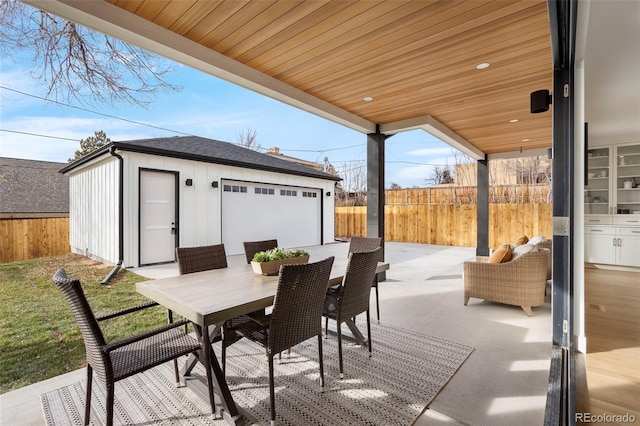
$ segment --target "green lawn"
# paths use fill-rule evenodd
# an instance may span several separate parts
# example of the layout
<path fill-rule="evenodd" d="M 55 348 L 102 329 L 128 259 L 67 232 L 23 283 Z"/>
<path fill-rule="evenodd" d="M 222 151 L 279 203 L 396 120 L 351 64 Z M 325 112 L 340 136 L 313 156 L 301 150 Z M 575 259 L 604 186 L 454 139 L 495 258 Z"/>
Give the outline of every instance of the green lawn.
<path fill-rule="evenodd" d="M 138 304 L 147 300 L 135 291 L 135 283 L 146 279 L 130 272 L 121 269 L 106 287 L 99 283 L 113 268 L 79 255 L 69 254 L 60 256 L 4 264 L 0 265 L 0 394 L 85 366 L 85 349 L 80 333 L 66 300 L 52 281 L 52 276 L 58 268 L 64 268 L 71 278 L 79 279 L 95 314 L 98 315 Z M 166 309 L 157 306 L 139 313 L 127 315 L 122 319 L 107 320 L 101 323 L 107 341 L 125 337 L 166 323 Z"/>

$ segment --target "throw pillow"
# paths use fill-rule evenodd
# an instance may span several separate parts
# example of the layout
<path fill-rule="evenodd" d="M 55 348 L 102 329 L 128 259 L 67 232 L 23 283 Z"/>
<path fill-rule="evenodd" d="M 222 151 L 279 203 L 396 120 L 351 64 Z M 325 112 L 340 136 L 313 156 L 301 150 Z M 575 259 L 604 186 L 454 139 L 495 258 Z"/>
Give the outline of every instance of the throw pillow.
<path fill-rule="evenodd" d="M 529 241 L 528 237 L 525 235 L 524 235 L 518 239 L 515 243 L 516 246 L 519 246 L 525 244 Z"/>
<path fill-rule="evenodd" d="M 509 262 L 507 261 L 511 260 L 512 254 L 510 246 L 507 244 L 505 244 L 500 246 L 493 252 L 489 258 L 488 262 L 497 264 L 498 263 Z"/>

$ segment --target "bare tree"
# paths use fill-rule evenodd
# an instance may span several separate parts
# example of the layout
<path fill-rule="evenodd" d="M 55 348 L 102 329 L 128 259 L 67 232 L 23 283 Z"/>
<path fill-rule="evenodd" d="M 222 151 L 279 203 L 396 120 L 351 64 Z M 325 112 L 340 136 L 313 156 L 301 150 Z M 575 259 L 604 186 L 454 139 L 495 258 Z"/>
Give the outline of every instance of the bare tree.
<path fill-rule="evenodd" d="M 80 142 L 81 149 L 75 151 L 75 156 L 67 161 L 72 162 L 77 160 L 87 154 L 94 151 L 99 148 L 112 142 L 111 141 L 103 130 L 93 132 L 94 136 L 87 137 L 86 139 L 81 139 Z"/>
<path fill-rule="evenodd" d="M 257 140 L 257 130 L 248 128 L 246 132 L 241 130 L 237 138 L 237 143 L 241 146 L 255 151 L 259 151 L 262 147 Z"/>
<path fill-rule="evenodd" d="M 352 205 L 359 206 L 366 205 L 367 181 L 366 168 L 362 161 L 358 160 L 353 160 L 349 162 L 345 162 L 340 170 L 338 170 L 338 175 L 343 179 L 340 185 L 336 187 L 336 205 Z"/>
<path fill-rule="evenodd" d="M 432 186 L 443 184 L 449 184 L 454 182 L 453 173 L 450 166 L 447 164 L 443 166 L 434 166 L 434 167 L 427 181 Z"/>
<path fill-rule="evenodd" d="M 46 98 L 56 101 L 67 101 L 74 99 L 83 104 L 113 104 L 123 102 L 147 107 L 161 91 L 181 89 L 165 80 L 170 71 L 169 62 L 145 50 L 89 29 L 51 14 L 23 4 L 17 0 L 1 0 L 0 5 L 0 54 L 18 61 L 26 54 L 31 55 L 33 66 L 32 76 L 42 83 L 46 89 Z"/>
<path fill-rule="evenodd" d="M 394 182 L 392 182 L 389 189 L 402 189 L 402 187 L 398 184 Z"/>

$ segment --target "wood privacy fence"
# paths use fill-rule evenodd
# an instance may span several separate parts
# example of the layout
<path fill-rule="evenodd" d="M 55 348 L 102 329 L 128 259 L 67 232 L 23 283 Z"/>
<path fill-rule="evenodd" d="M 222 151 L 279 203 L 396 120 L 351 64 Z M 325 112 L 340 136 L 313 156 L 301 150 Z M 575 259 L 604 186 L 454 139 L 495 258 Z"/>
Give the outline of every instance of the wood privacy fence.
<path fill-rule="evenodd" d="M 477 188 L 473 186 L 447 186 L 441 187 L 393 189 L 385 189 L 385 205 L 407 205 L 416 204 L 420 205 L 443 204 L 477 204 Z M 494 185 L 489 187 L 489 203 L 529 203 L 533 204 L 551 202 L 549 185 L 542 184 L 518 185 Z"/>
<path fill-rule="evenodd" d="M 70 252 L 69 239 L 69 218 L 38 218 L 36 219 L 0 219 L 0 263 L 4 263 L 35 258 L 65 254 Z"/>
<path fill-rule="evenodd" d="M 472 247 L 476 247 L 477 227 L 477 206 L 473 204 L 400 204 L 385 206 L 385 240 L 390 241 Z M 547 203 L 529 204 L 510 204 L 489 204 L 489 247 L 496 247 L 501 244 L 513 242 L 523 235 L 530 237 L 536 235 L 544 235 L 548 238 L 552 238 L 552 205 Z M 335 237 L 366 236 L 366 206 L 355 207 L 335 207 Z"/>

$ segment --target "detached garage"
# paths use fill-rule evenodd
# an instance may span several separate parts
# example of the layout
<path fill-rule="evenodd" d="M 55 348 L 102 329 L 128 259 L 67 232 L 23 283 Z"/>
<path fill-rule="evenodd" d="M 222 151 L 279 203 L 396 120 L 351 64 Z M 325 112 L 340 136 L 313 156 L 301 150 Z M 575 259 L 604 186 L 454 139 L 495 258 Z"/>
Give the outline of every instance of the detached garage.
<path fill-rule="evenodd" d="M 126 267 L 134 267 L 175 261 L 175 247 L 224 243 L 228 255 L 243 254 L 243 241 L 277 238 L 281 247 L 296 247 L 323 244 L 334 240 L 334 187 L 339 177 L 288 161 L 254 151 L 226 142 L 192 136 L 113 142 L 63 168 L 61 172 L 69 176 L 70 202 L 70 243 L 72 251 L 109 263 Z"/>

